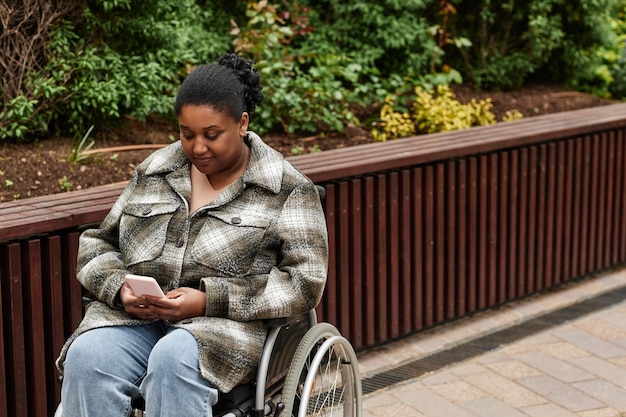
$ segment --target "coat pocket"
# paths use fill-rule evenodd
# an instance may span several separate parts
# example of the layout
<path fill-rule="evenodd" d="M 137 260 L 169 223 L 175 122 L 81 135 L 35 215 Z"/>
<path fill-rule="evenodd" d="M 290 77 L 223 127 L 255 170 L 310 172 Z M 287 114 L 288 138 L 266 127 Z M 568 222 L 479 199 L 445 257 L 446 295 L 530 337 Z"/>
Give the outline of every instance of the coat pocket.
<path fill-rule="evenodd" d="M 272 221 L 270 217 L 235 215 L 231 213 L 217 212 L 211 212 L 208 219 L 200 231 L 193 245 L 192 252 L 193 260 L 199 264 L 222 273 L 226 276 L 241 276 L 249 273 L 253 262 L 263 248 L 261 246 L 267 229 Z"/>
<path fill-rule="evenodd" d="M 165 244 L 168 228 L 174 214 L 180 207 L 180 202 L 158 202 L 154 203 L 130 203 L 124 208 L 120 223 L 120 250 L 123 255 L 126 266 L 134 265 L 142 262 L 151 261 L 161 255 Z"/>

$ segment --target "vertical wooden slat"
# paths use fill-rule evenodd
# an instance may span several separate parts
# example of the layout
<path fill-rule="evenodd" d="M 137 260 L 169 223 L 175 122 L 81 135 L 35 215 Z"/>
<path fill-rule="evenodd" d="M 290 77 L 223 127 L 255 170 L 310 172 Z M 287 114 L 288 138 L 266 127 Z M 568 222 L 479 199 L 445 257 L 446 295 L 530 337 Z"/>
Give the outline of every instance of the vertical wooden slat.
<path fill-rule="evenodd" d="M 497 199 L 498 207 L 497 244 L 495 249 L 497 250 L 497 269 L 496 278 L 497 284 L 496 303 L 500 304 L 506 301 L 509 281 L 507 274 L 508 268 L 507 256 L 508 258 L 508 247 L 510 246 L 509 229 L 509 215 L 508 208 L 510 195 L 509 186 L 509 156 L 508 152 L 500 152 L 499 157 Z"/>
<path fill-rule="evenodd" d="M 363 243 L 365 247 L 363 255 L 365 260 L 364 270 L 365 292 L 365 305 L 369 313 L 376 312 L 376 305 L 378 297 L 376 289 L 376 282 L 377 278 L 375 268 L 375 258 L 376 248 L 374 220 L 375 218 L 375 204 L 376 200 L 374 182 L 373 177 L 367 177 L 363 180 L 364 186 L 364 197 L 365 201 L 363 231 Z M 366 323 L 365 341 L 369 345 L 378 342 L 376 331 L 377 325 L 377 321 L 370 318 Z"/>
<path fill-rule="evenodd" d="M 487 293 L 485 297 L 486 301 L 486 306 L 496 305 L 497 301 L 498 283 L 497 269 L 498 253 L 498 245 L 505 243 L 498 241 L 498 192 L 499 181 L 498 160 L 498 154 L 490 154 L 488 158 L 487 177 L 487 235 L 486 247 L 487 255 L 487 266 L 486 289 Z"/>
<path fill-rule="evenodd" d="M 589 211 L 591 195 L 590 190 L 591 186 L 590 178 L 592 174 L 591 169 L 593 155 L 591 153 L 592 148 L 590 139 L 586 137 L 583 140 L 583 155 L 582 178 L 582 190 L 581 199 L 579 203 L 581 207 L 580 218 L 579 216 L 580 224 L 579 252 L 576 257 L 579 261 L 579 268 L 578 272 L 580 276 L 584 275 L 588 273 L 589 245 Z"/>
<path fill-rule="evenodd" d="M 595 136 L 598 150 L 598 163 L 596 172 L 596 176 L 597 185 L 594 189 L 596 190 L 596 216 L 595 224 L 596 236 L 595 240 L 591 242 L 594 247 L 595 260 L 592 264 L 593 270 L 598 270 L 603 268 L 604 249 L 604 230 L 606 203 L 606 178 L 607 156 L 607 142 L 604 137 Z"/>
<path fill-rule="evenodd" d="M 468 228 L 467 259 L 468 263 L 467 274 L 467 292 L 466 301 L 467 299 L 468 312 L 476 311 L 478 307 L 478 277 L 479 239 L 479 200 L 478 179 L 479 171 L 477 158 L 469 158 L 468 169 Z"/>
<path fill-rule="evenodd" d="M 40 382 L 46 381 L 46 370 L 50 370 L 51 364 L 46 362 L 45 350 L 40 347 L 46 346 L 44 330 L 43 289 L 41 265 L 41 246 L 39 240 L 30 240 L 22 243 L 22 278 L 25 293 L 24 304 L 25 345 L 28 362 L 27 369 L 28 391 L 29 404 L 31 405 L 30 415 L 43 417 L 48 416 L 46 385 Z M 80 295 L 77 300 L 80 304 Z"/>
<path fill-rule="evenodd" d="M 387 219 L 384 226 L 387 230 L 387 259 L 386 268 L 388 271 L 387 287 L 388 295 L 388 304 L 387 308 L 388 322 L 388 338 L 397 338 L 400 334 L 400 276 L 399 242 L 400 240 L 399 219 L 401 215 L 399 198 L 399 181 L 397 172 L 390 172 L 387 176 L 387 189 L 386 198 L 388 205 Z"/>
<path fill-rule="evenodd" d="M 517 229 L 518 231 L 518 271 L 517 275 L 518 279 L 517 284 L 516 295 L 520 297 L 526 294 L 526 283 L 530 276 L 527 262 L 528 220 L 529 213 L 528 202 L 530 174 L 529 167 L 529 154 L 528 149 L 524 148 L 520 150 L 519 193 L 519 220 Z"/>
<path fill-rule="evenodd" d="M 564 237 L 563 239 L 564 229 L 563 225 L 566 220 L 565 207 L 572 203 L 566 202 L 566 160 L 567 144 L 564 142 L 559 142 L 554 149 L 555 155 L 554 160 L 556 165 L 554 170 L 556 178 L 555 178 L 554 211 L 551 218 L 554 223 L 554 237 L 553 241 L 554 251 L 554 256 L 553 269 L 551 273 L 554 285 L 563 282 L 562 267 L 563 252 Z"/>
<path fill-rule="evenodd" d="M 64 292 L 64 298 L 68 301 L 65 306 L 65 317 L 66 339 L 77 328 L 82 318 L 82 300 L 83 290 L 79 281 L 75 279 L 76 273 L 77 253 L 78 251 L 80 232 L 70 232 L 63 235 L 63 263 L 64 267 L 63 272 Z"/>
<path fill-rule="evenodd" d="M 538 176 L 537 171 L 539 164 L 538 151 L 536 147 L 529 148 L 529 165 L 528 209 L 528 216 L 527 220 L 528 224 L 527 247 L 526 252 L 527 256 L 526 260 L 528 273 L 526 281 L 526 294 L 534 292 L 536 288 L 536 261 L 537 235 L 537 191 L 538 193 L 537 178 Z"/>
<path fill-rule="evenodd" d="M 620 206 L 619 214 L 620 212 L 619 243 L 619 259 L 623 262 L 626 258 L 626 133 L 620 130 L 619 135 L 622 151 L 620 161 L 621 173 L 620 177 L 621 181 L 621 187 L 619 196 Z"/>
<path fill-rule="evenodd" d="M 519 235 L 517 226 L 519 221 L 518 217 L 519 197 L 519 150 L 512 150 L 509 154 L 509 187 L 507 215 L 509 235 L 508 240 L 507 268 L 505 272 L 508 279 L 508 284 L 507 298 L 512 301 L 517 295 L 517 283 L 519 279 L 517 272 L 517 266 L 519 262 L 518 253 L 519 244 L 518 239 Z"/>
<path fill-rule="evenodd" d="M 435 252 L 434 248 L 435 242 L 435 229 L 434 225 L 435 219 L 435 180 L 434 167 L 431 165 L 425 167 L 424 184 L 424 193 L 425 197 L 424 204 L 424 263 L 425 267 L 424 274 L 424 288 L 422 305 L 424 310 L 424 322 L 425 326 L 432 326 L 435 321 L 435 291 L 434 287 L 435 273 Z"/>
<path fill-rule="evenodd" d="M 8 396 L 7 388 L 9 384 L 9 380 L 6 367 L 7 359 L 4 352 L 9 348 L 5 344 L 5 340 L 9 340 L 5 337 L 5 333 L 8 332 L 8 326 L 5 330 L 5 325 L 8 321 L 5 312 L 5 308 L 8 309 L 9 304 L 8 297 L 0 284 L 0 417 L 9 417 L 8 402 L 9 397 Z M 9 279 L 8 271 L 8 267 L 4 262 L 0 261 L 0 282 L 2 282 Z M 8 250 L 5 245 L 0 244 L 0 253 L 8 253 Z"/>
<path fill-rule="evenodd" d="M 336 229 L 338 232 L 338 240 L 336 244 L 338 250 L 337 254 L 338 264 L 337 295 L 338 293 L 337 306 L 340 326 L 339 328 L 343 334 L 350 335 L 352 331 L 350 304 L 350 300 L 352 280 L 350 265 L 351 245 L 349 228 L 352 217 L 351 208 L 351 201 L 349 200 L 348 183 L 343 181 L 336 185 L 339 214 L 337 218 L 338 222 Z"/>
<path fill-rule="evenodd" d="M 487 156 L 482 156 L 479 158 L 478 189 L 478 227 L 479 225 L 478 234 L 477 294 L 477 308 L 482 310 L 487 307 L 487 302 L 488 288 L 487 284 L 488 280 L 488 271 L 489 225 L 488 217 L 489 209 L 488 203 L 489 201 L 489 169 Z"/>
<path fill-rule="evenodd" d="M 435 306 L 434 304 L 435 323 L 439 323 L 445 321 L 445 303 L 446 269 L 445 262 L 446 260 L 445 253 L 445 167 L 444 163 L 435 164 L 434 213 L 435 232 L 434 245 L 435 267 L 434 276 Z"/>
<path fill-rule="evenodd" d="M 386 200 L 387 192 L 386 176 L 382 174 L 375 177 L 376 203 L 376 216 L 375 220 L 376 228 L 376 264 L 375 268 L 376 272 L 376 315 L 375 320 L 377 323 L 376 334 L 377 340 L 386 340 L 388 337 L 388 322 L 387 318 L 388 308 L 388 289 L 387 282 L 388 278 L 387 263 L 387 247 L 388 231 L 386 226 L 388 205 Z"/>
<path fill-rule="evenodd" d="M 616 138 L 616 147 L 615 164 L 616 170 L 615 179 L 614 208 L 613 212 L 614 216 L 613 239 L 613 249 L 611 261 L 612 264 L 617 264 L 622 260 L 620 251 L 622 246 L 621 240 L 622 242 L 621 229 L 622 229 L 624 213 L 623 199 L 622 199 L 624 187 L 624 177 L 626 174 L 626 166 L 624 163 L 624 137 L 621 131 L 618 131 L 615 136 Z"/>
<path fill-rule="evenodd" d="M 446 182 L 444 191 L 445 193 L 445 223 L 445 269 L 445 308 L 444 315 L 447 320 L 455 318 L 457 313 L 456 309 L 457 291 L 457 249 L 458 243 L 456 235 L 457 233 L 457 205 L 456 196 L 457 192 L 456 177 L 456 161 L 450 161 L 445 164 L 445 178 Z"/>
<path fill-rule="evenodd" d="M 335 252 L 336 248 L 334 246 L 329 249 L 328 272 L 326 285 L 323 297 L 324 301 L 317 309 L 318 321 L 325 321 L 337 325 L 336 306 L 336 296 L 335 285 L 337 278 L 337 255 Z M 337 239 L 336 221 L 337 215 L 337 210 L 336 193 L 334 184 L 325 184 L 326 194 L 323 203 L 325 211 L 327 227 L 327 231 L 329 242 L 335 242 Z"/>
<path fill-rule="evenodd" d="M 573 231 L 575 221 L 574 216 L 575 192 L 574 187 L 578 188 L 578 184 L 574 182 L 576 160 L 575 159 L 576 141 L 573 139 L 565 142 L 565 150 L 564 155 L 565 159 L 564 182 L 564 187 L 563 210 L 564 214 L 562 218 L 563 226 L 562 243 L 563 241 L 562 256 L 562 275 L 561 282 L 570 280 L 572 274 L 572 261 L 571 263 L 573 241 L 576 235 Z"/>
<path fill-rule="evenodd" d="M 399 257 L 400 275 L 400 331 L 403 335 L 412 332 L 412 320 L 414 305 L 414 299 L 412 298 L 414 281 L 414 270 L 412 266 L 413 251 L 414 247 L 412 232 L 412 226 L 416 219 L 412 217 L 413 187 L 411 175 L 411 171 L 407 170 L 402 170 L 400 176 L 400 185 L 401 207 L 399 211 L 400 245 Z"/>
<path fill-rule="evenodd" d="M 547 163 L 547 150 L 546 145 L 537 146 L 536 175 L 536 209 L 535 213 L 536 217 L 534 244 L 535 242 L 534 258 L 535 262 L 533 270 L 535 275 L 533 291 L 544 289 L 544 274 L 546 258 L 545 249 L 546 206 Z"/>
<path fill-rule="evenodd" d="M 352 315 L 353 329 L 349 337 L 356 349 L 364 345 L 364 337 L 363 333 L 364 319 L 367 310 L 364 306 L 363 299 L 364 290 L 363 273 L 363 219 L 361 181 L 360 179 L 352 179 L 349 185 L 349 200 L 351 204 L 350 224 L 351 224 L 350 234 L 348 237 L 351 249 L 348 262 L 350 265 L 351 275 L 350 279 L 351 283 L 351 291 Z"/>
<path fill-rule="evenodd" d="M 424 319 L 424 309 L 422 308 L 424 299 L 425 263 L 425 258 L 424 254 L 426 243 L 423 222 L 425 218 L 424 203 L 424 198 L 423 172 L 422 168 L 416 168 L 412 170 L 411 175 L 413 186 L 414 201 L 412 206 L 413 224 L 412 232 L 414 245 L 413 252 L 412 270 L 414 270 L 412 286 L 413 308 L 412 321 L 414 330 L 419 330 L 423 328 L 425 324 Z"/>
<path fill-rule="evenodd" d="M 27 394 L 24 325 L 23 297 L 21 275 L 21 252 L 19 243 L 13 243 L 2 247 L 2 259 L 5 264 L 3 268 L 6 274 L 0 284 L 4 298 L 2 303 L 5 307 L 3 325 L 5 329 L 4 342 L 9 349 L 5 350 L 6 355 L 5 368 L 7 376 L 7 408 L 9 416 L 27 416 L 29 400 Z"/>
<path fill-rule="evenodd" d="M 571 228 L 571 238 L 570 240 L 572 249 L 568 256 L 571 261 L 571 271 L 570 276 L 577 277 L 581 275 L 581 260 L 582 252 L 581 247 L 583 246 L 581 242 L 583 231 L 582 217 L 583 215 L 583 204 L 584 184 L 582 179 L 585 165 L 585 155 L 584 142 L 581 137 L 574 141 L 575 155 L 575 160 L 573 176 L 574 178 L 573 185 L 574 193 L 572 203 L 573 210 Z"/>
<path fill-rule="evenodd" d="M 62 268 L 61 241 L 60 235 L 47 237 L 42 240 L 42 262 L 44 307 L 48 314 L 44 317 L 46 329 L 46 338 L 49 344 L 46 360 L 51 367 L 65 340 L 65 334 L 63 314 L 63 305 L 65 301 L 63 297 Z M 54 397 L 48 399 L 48 406 L 51 408 L 60 401 L 60 390 L 56 388 Z M 52 387 L 58 387 L 56 380 L 56 375 L 51 371 L 47 376 L 48 385 Z"/>
<path fill-rule="evenodd" d="M 553 285 L 554 280 L 553 269 L 556 262 L 555 255 L 554 242 L 555 214 L 557 202 L 556 198 L 557 192 L 556 185 L 557 165 L 556 144 L 552 143 L 547 145 L 546 149 L 547 153 L 546 157 L 546 192 L 544 200 L 545 214 L 544 243 L 543 272 L 543 280 L 542 284 L 543 288 L 548 288 Z"/>
<path fill-rule="evenodd" d="M 603 234 L 603 255 L 601 265 L 602 269 L 611 266 L 612 249 L 613 245 L 612 238 L 612 234 L 614 213 L 612 212 L 614 205 L 614 194 L 615 170 L 615 138 L 613 132 L 609 132 L 605 139 L 606 153 L 605 173 L 604 171 L 605 197 L 604 221 Z"/>
<path fill-rule="evenodd" d="M 457 296 L 456 303 L 458 316 L 463 316 L 468 313 L 467 300 L 467 271 L 468 265 L 467 261 L 468 239 L 467 227 L 468 211 L 467 193 L 468 185 L 468 179 L 467 164 L 465 159 L 458 161 L 457 170 L 457 219 L 456 224 L 457 232 L 456 236 L 457 244 L 457 266 L 456 270 L 457 278 Z"/>

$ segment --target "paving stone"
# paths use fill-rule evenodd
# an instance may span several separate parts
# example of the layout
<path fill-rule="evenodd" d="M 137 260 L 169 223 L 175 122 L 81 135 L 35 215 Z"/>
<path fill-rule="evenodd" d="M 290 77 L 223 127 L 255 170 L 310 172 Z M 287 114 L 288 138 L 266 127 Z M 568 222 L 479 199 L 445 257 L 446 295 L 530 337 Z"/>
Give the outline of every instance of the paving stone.
<path fill-rule="evenodd" d="M 542 344 L 538 346 L 538 350 L 549 354 L 557 358 L 571 358 L 587 356 L 589 353 L 568 342 L 560 340 L 555 342 Z"/>
<path fill-rule="evenodd" d="M 513 379 L 514 380 L 519 378 L 542 375 L 537 369 L 522 362 L 517 360 L 510 360 L 508 361 L 502 361 L 485 365 L 490 369 L 509 379 Z"/>
<path fill-rule="evenodd" d="M 558 405 L 550 403 L 551 404 L 543 404 L 535 406 L 527 407 L 520 409 L 529 416 L 532 417 L 576 417 L 580 414 L 575 414 L 563 408 Z"/>
<path fill-rule="evenodd" d="M 573 365 L 569 362 L 563 361 L 551 355 L 541 352 L 533 352 L 535 353 L 530 353 L 518 355 L 515 357 L 528 365 L 537 369 L 548 375 L 553 377 L 561 381 L 568 383 L 593 379 L 594 375 L 579 368 Z"/>
<path fill-rule="evenodd" d="M 574 386 L 589 395 L 594 397 L 607 405 L 620 410 L 626 410 L 626 391 L 623 389 L 609 382 L 602 380 L 594 380 L 592 381 L 587 381 L 575 383 Z"/>
<path fill-rule="evenodd" d="M 464 380 L 486 392 L 493 397 L 502 401 L 516 408 L 525 407 L 545 403 L 545 399 L 523 386 L 513 381 L 509 380 L 494 372 L 486 372 L 484 373 L 467 375 L 463 377 Z"/>
<path fill-rule="evenodd" d="M 478 417 L 469 411 L 462 408 L 452 402 L 429 390 L 419 389 L 412 392 L 406 392 L 395 394 L 400 402 L 416 410 L 429 417 Z"/>
<path fill-rule="evenodd" d="M 589 372 L 597 376 L 598 378 L 606 380 L 620 387 L 626 387 L 626 368 L 614 364 L 608 359 L 599 358 L 594 356 L 588 356 L 588 357 L 568 359 L 570 361 L 576 366 Z"/>
<path fill-rule="evenodd" d="M 463 407 L 469 410 L 478 416 L 485 417 L 501 416 L 512 417 L 525 417 L 527 415 L 498 400 L 493 398 L 483 398 L 474 401 L 462 403 Z"/>
<path fill-rule="evenodd" d="M 619 413 L 616 409 L 609 407 L 604 407 L 599 409 L 586 411 L 578 413 L 578 417 L 619 417 L 624 415 L 624 413 Z"/>
<path fill-rule="evenodd" d="M 429 389 L 430 389 L 449 401 L 457 403 L 474 401 L 488 396 L 487 393 L 476 387 L 471 385 L 464 381 L 456 381 L 458 382 L 453 382 L 430 386 Z"/>
<path fill-rule="evenodd" d="M 585 331 L 577 329 L 559 331 L 559 337 L 568 341 L 578 347 L 602 358 L 606 358 L 622 356 L 626 355 L 626 349 L 602 339 Z"/>
<path fill-rule="evenodd" d="M 396 400 L 396 403 L 385 406 L 376 407 L 372 408 L 368 408 L 368 412 L 370 416 L 377 417 L 425 417 L 424 415 L 413 408 L 401 403 L 398 403 Z"/>
<path fill-rule="evenodd" d="M 604 406 L 604 404 L 593 398 L 585 394 L 581 391 L 550 376 L 539 376 L 516 380 L 521 384 L 527 387 L 538 394 L 542 396 L 550 402 L 556 403 L 569 410 L 575 412 L 596 409 Z"/>

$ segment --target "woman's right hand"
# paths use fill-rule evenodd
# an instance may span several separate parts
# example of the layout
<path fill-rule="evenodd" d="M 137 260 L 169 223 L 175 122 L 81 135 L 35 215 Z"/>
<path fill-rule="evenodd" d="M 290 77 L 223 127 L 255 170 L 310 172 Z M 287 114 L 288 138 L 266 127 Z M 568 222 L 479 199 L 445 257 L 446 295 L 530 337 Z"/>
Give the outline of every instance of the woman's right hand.
<path fill-rule="evenodd" d="M 146 308 L 146 301 L 142 297 L 138 297 L 134 294 L 129 286 L 125 283 L 122 287 L 120 291 L 120 299 L 123 306 L 126 312 L 132 316 L 141 319 L 148 320 L 152 320 L 158 318 L 157 315 Z"/>

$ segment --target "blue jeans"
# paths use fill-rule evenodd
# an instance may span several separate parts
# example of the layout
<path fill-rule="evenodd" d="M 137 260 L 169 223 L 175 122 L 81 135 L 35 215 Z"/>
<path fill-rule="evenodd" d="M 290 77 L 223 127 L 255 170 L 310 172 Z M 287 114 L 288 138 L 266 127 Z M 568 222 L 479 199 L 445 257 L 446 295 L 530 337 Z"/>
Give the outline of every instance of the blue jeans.
<path fill-rule="evenodd" d="M 212 417 L 212 407 L 218 400 L 218 390 L 200 376 L 197 341 L 187 330 L 171 328 L 160 322 L 139 326 L 126 326 L 99 328 L 83 333 L 70 346 L 65 362 L 61 398 L 63 406 L 63 417 L 119 417 L 126 417 L 131 413 L 131 399 L 141 396 L 146 400 L 146 415 L 153 417 L 172 417 L 183 416 L 198 417 Z"/>

